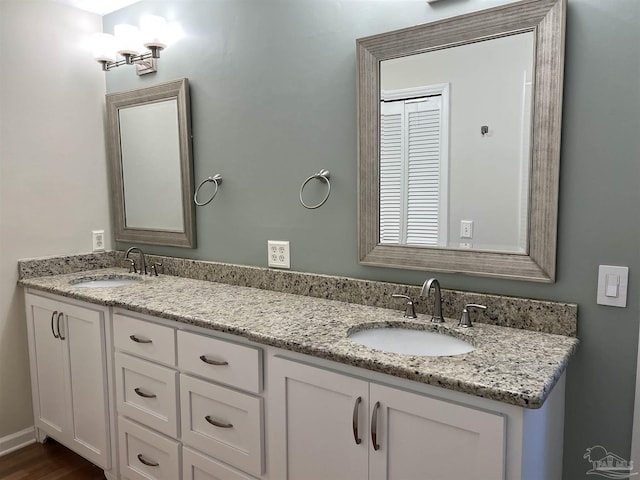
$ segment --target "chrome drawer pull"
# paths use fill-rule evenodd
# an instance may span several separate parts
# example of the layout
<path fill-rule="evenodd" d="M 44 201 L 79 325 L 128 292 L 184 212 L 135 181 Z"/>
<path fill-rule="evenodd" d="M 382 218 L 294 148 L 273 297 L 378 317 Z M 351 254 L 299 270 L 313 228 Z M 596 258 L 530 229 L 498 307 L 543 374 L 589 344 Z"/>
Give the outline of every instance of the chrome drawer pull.
<path fill-rule="evenodd" d="M 159 465 L 159 463 L 155 462 L 145 459 L 143 455 L 142 454 L 138 454 L 137 457 L 140 462 L 147 466 L 154 467 L 158 467 Z"/>
<path fill-rule="evenodd" d="M 200 360 L 208 364 L 218 366 L 223 366 L 228 365 L 230 364 L 226 361 L 218 361 L 209 359 L 204 355 L 199 356 Z"/>
<path fill-rule="evenodd" d="M 130 335 L 129 339 L 130 338 L 133 341 L 137 343 L 141 343 L 146 344 L 152 343 L 152 340 L 148 339 L 142 339 L 138 337 L 135 335 Z"/>
<path fill-rule="evenodd" d="M 378 414 L 378 410 L 380 406 L 380 402 L 376 402 L 373 411 L 371 421 L 371 438 L 373 447 L 375 451 L 379 450 L 380 446 L 377 441 L 377 434 Z"/>
<path fill-rule="evenodd" d="M 155 394 L 151 393 L 146 393 L 139 388 L 135 388 L 134 390 L 136 394 L 144 398 L 155 398 L 158 396 Z"/>
<path fill-rule="evenodd" d="M 55 310 L 52 314 L 51 319 L 51 330 L 54 337 L 54 338 L 58 339 L 59 337 L 58 333 L 57 335 L 54 329 L 54 319 L 56 316 L 58 312 L 56 311 Z"/>
<path fill-rule="evenodd" d="M 228 423 L 222 423 L 215 420 L 210 416 L 208 414 L 206 417 L 205 415 L 205 420 L 212 425 L 221 428 L 232 428 L 234 424 Z"/>
<path fill-rule="evenodd" d="M 358 397 L 355 402 L 354 409 L 353 408 L 352 427 L 355 444 L 358 445 L 361 443 L 361 439 L 359 436 L 358 428 L 359 406 L 362 400 L 362 397 Z"/>

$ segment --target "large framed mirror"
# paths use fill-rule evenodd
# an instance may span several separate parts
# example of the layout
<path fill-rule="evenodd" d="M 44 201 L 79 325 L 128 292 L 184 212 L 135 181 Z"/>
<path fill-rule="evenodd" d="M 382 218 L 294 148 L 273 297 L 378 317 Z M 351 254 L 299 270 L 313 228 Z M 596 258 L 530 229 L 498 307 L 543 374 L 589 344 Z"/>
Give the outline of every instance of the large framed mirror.
<path fill-rule="evenodd" d="M 186 78 L 150 87 L 106 95 L 108 129 L 107 150 L 110 169 L 112 210 L 116 241 L 195 248 L 196 244 L 194 204 L 191 200 L 193 195 L 193 166 L 191 143 L 190 106 L 188 82 Z"/>
<path fill-rule="evenodd" d="M 359 148 L 359 261 L 366 265 L 449 272 L 543 282 L 555 282 L 555 272 L 566 0 L 525 0 L 498 7 L 357 40 Z"/>

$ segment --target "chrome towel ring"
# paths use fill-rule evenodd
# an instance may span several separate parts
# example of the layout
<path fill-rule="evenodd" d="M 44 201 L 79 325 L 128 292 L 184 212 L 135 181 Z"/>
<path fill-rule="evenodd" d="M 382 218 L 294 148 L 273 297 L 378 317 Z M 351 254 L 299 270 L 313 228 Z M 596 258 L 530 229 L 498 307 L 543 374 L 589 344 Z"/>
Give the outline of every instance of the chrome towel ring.
<path fill-rule="evenodd" d="M 194 203 L 198 206 L 204 206 L 211 202 L 218 192 L 219 186 L 222 182 L 222 177 L 220 174 L 216 174 L 212 177 L 209 177 L 202 181 L 198 186 L 194 194 Z M 210 198 L 204 202 L 199 202 L 197 198 L 199 191 L 203 185 L 208 182 L 212 182 L 215 184 L 215 188 L 214 192 Z"/>
<path fill-rule="evenodd" d="M 300 196 L 299 194 L 300 201 L 303 206 L 308 209 L 315 209 L 320 207 L 326 202 L 329 197 L 331 191 L 330 176 L 329 171 L 325 169 L 321 169 L 319 172 L 307 178 L 302 185 L 300 189 Z M 315 205 L 309 205 L 304 202 L 303 197 L 303 191 L 308 182 L 309 182 L 313 179 L 318 179 L 322 180 L 326 182 L 327 188 L 326 194 L 321 202 Z"/>

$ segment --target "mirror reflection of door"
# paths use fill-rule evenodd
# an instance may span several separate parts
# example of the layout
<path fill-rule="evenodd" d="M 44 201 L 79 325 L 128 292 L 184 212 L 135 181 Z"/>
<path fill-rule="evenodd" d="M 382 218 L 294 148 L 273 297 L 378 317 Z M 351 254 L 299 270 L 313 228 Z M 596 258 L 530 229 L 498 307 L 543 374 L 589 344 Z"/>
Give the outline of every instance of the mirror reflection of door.
<path fill-rule="evenodd" d="M 448 129 L 448 85 L 382 91 L 381 95 L 380 150 L 380 244 L 402 244 L 432 246 L 447 246 L 447 213 L 448 199 L 447 192 L 448 150 L 447 146 Z"/>
<path fill-rule="evenodd" d="M 393 244 L 520 253 L 528 252 L 529 190 L 534 43 L 535 33 L 527 32 L 381 61 L 380 66 L 381 105 L 380 142 L 380 244 Z M 442 85 L 447 87 L 438 105 L 434 88 Z"/>

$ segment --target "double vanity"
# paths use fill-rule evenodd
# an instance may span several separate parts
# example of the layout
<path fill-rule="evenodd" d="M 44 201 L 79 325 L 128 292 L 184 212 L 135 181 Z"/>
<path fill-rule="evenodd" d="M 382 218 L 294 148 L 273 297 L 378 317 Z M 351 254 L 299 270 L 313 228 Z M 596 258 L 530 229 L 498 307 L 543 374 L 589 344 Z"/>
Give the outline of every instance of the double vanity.
<path fill-rule="evenodd" d="M 460 328 L 448 313 L 450 301 L 465 292 L 443 291 L 446 323 L 433 324 L 423 312 L 415 319 L 403 319 L 403 311 L 330 299 L 332 286 L 353 291 L 370 286 L 372 299 L 380 288 L 411 294 L 413 287 L 320 276 L 316 284 L 305 274 L 277 272 L 270 288 L 307 284 L 309 296 L 241 286 L 242 279 L 270 275 L 272 270 L 184 260 L 185 269 L 178 271 L 179 259 L 161 258 L 169 273 L 157 276 L 128 273 L 121 252 L 108 252 L 100 262 L 63 258 L 21 262 L 21 285 L 25 287 L 35 422 L 39 441 L 51 436 L 103 468 L 108 479 L 366 479 L 463 478 L 524 480 L 561 478 L 564 402 L 564 370 L 579 341 L 573 336 L 487 324 L 491 316 L 476 312 L 472 328 Z M 382 331 L 388 327 L 426 331 L 464 342 L 472 351 L 450 356 L 405 355 L 370 348 L 357 342 L 356 333 Z M 530 302 L 541 317 L 576 311 L 573 305 L 504 298 L 507 310 L 527 310 L 513 302 Z M 236 285 L 197 279 L 219 270 Z"/>
<path fill-rule="evenodd" d="M 559 480 L 562 475 L 565 369 L 576 347 L 576 305 L 442 290 L 444 322 L 430 322 L 433 311 L 421 301 L 411 319 L 420 287 L 165 257 L 150 257 L 137 275 L 134 261 L 120 251 L 19 262 L 20 283 L 25 289 L 34 415 L 38 441 L 51 437 L 103 468 L 108 480 L 463 480 Z M 555 282 L 564 44 L 565 0 L 523 0 L 356 40 L 358 110 L 358 259 L 360 265 L 455 273 L 549 283 Z M 218 221 L 196 229 L 195 216 L 198 189 L 207 182 L 215 183 L 214 197 L 222 174 L 206 178 L 194 192 L 189 80 L 185 79 L 107 95 L 107 145 L 115 242 L 193 248 Z M 313 240 L 344 204 L 332 207 L 325 219 L 296 216 L 296 229 Z M 234 222 L 252 224 L 241 203 L 227 202 L 224 229 L 234 231 Z M 246 177 L 225 182 L 220 195 L 234 188 L 260 196 Z M 285 192 L 280 175 L 260 187 Z M 201 155 L 197 171 L 210 172 L 209 155 Z M 208 108 L 198 108 L 195 119 L 209 125 Z M 336 188 L 355 188 L 355 182 L 344 176 Z M 172 148 L 148 149 L 141 140 Z M 322 177 L 331 189 L 326 169 L 309 179 Z M 186 256 L 209 257 L 208 248 Z M 211 82 L 196 76 L 195 89 Z M 237 248 L 230 240 L 221 252 Z"/>

